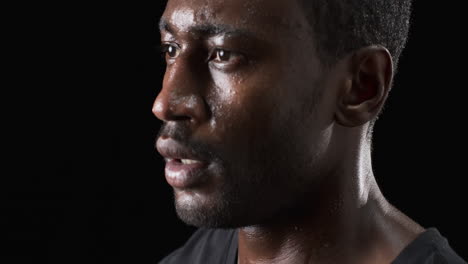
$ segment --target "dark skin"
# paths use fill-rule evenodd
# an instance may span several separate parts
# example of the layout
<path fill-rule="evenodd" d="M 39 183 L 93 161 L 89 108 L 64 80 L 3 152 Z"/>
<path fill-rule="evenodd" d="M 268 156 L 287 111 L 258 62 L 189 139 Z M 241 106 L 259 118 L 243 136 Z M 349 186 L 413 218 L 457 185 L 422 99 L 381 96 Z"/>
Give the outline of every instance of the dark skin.
<path fill-rule="evenodd" d="M 170 0 L 161 20 L 161 39 L 165 49 L 167 66 L 162 89 L 154 103 L 153 113 L 164 122 L 160 138 L 172 138 L 209 159 L 203 182 L 184 188 L 174 188 L 176 210 L 180 218 L 189 224 L 199 226 L 239 228 L 238 262 L 243 263 L 389 263 L 424 229 L 388 203 L 379 190 L 372 171 L 370 146 L 366 134 L 370 122 L 378 114 L 386 100 L 393 77 L 392 59 L 387 49 L 381 46 L 364 47 L 343 57 L 332 68 L 324 68 L 316 55 L 313 33 L 298 3 L 284 0 L 231 0 Z"/>

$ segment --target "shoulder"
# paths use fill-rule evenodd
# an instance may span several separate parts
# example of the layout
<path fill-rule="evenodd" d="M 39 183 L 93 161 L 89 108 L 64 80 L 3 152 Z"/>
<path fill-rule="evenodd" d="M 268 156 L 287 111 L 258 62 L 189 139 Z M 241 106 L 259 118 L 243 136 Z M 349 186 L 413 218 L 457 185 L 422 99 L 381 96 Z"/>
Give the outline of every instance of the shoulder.
<path fill-rule="evenodd" d="M 237 241 L 234 241 L 237 233 L 234 229 L 212 229 L 200 228 L 195 232 L 183 246 L 173 252 L 158 263 L 163 264 L 192 263 L 226 263 L 226 260 L 232 252 L 232 251 L 237 249 Z"/>
<path fill-rule="evenodd" d="M 467 262 L 462 259 L 450 246 L 446 238 L 442 236 L 436 228 L 429 228 L 421 234 L 403 250 L 393 263 L 394 264 L 410 263 L 419 264 L 466 264 Z"/>

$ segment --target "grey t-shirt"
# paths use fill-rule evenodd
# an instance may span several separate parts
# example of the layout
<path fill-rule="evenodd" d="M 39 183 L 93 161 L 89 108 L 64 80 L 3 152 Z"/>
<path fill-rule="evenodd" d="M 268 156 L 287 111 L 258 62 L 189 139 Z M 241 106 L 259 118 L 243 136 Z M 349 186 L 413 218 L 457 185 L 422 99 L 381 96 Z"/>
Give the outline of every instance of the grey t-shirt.
<path fill-rule="evenodd" d="M 209 229 L 199 228 L 183 246 L 172 253 L 159 262 L 160 264 L 237 264 L 237 229 Z M 466 264 L 468 263 L 459 257 L 449 245 L 447 239 L 442 236 L 436 228 L 428 228 L 406 247 L 391 264 Z"/>

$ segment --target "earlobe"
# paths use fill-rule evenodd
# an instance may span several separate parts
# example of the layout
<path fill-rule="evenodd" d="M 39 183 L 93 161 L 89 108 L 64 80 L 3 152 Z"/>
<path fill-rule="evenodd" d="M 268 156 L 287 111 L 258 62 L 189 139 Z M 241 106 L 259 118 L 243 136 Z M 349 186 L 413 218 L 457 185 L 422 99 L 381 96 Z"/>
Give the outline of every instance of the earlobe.
<path fill-rule="evenodd" d="M 338 123 L 344 126 L 353 127 L 362 125 L 376 117 L 385 103 L 390 87 L 393 73 L 391 56 L 386 48 L 379 46 L 371 46 L 360 49 L 348 57 L 350 68 L 349 76 L 341 89 L 341 94 L 338 100 L 337 110 L 335 116 Z"/>

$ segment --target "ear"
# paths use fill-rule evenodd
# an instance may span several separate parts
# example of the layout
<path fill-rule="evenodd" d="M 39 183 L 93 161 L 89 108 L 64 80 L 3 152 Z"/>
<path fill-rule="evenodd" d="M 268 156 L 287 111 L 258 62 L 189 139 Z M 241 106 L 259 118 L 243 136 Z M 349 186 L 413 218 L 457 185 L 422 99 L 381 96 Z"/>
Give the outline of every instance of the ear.
<path fill-rule="evenodd" d="M 381 46 L 369 46 L 358 50 L 348 57 L 350 68 L 350 73 L 349 78 L 342 87 L 337 101 L 338 105 L 336 109 L 335 118 L 338 123 L 344 126 L 351 127 L 359 126 L 370 121 L 377 116 L 384 104 L 391 86 L 393 74 L 393 65 L 391 56 L 388 50 Z"/>

